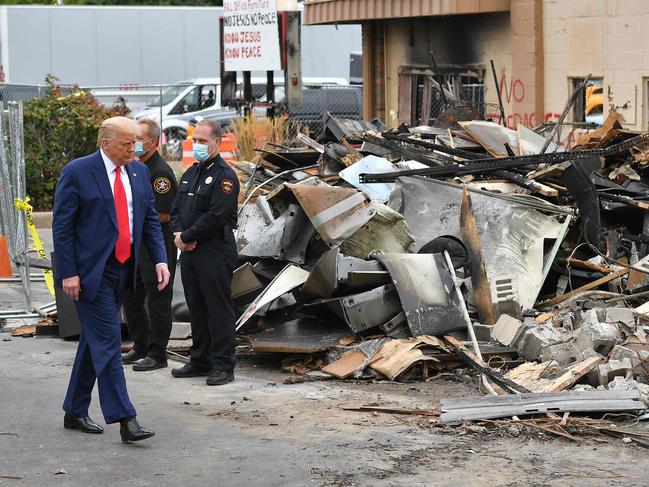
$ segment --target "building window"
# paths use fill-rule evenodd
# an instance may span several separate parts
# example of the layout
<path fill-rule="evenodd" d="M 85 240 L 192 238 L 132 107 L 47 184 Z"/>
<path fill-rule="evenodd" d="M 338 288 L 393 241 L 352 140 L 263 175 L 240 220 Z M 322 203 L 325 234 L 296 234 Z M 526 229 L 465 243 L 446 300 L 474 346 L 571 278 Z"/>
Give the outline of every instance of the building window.
<path fill-rule="evenodd" d="M 573 122 L 590 123 L 600 125 L 603 123 L 603 111 L 604 103 L 603 82 L 603 78 L 594 78 L 589 81 L 587 85 L 578 96 L 575 103 L 573 111 L 574 117 Z M 571 78 L 571 83 L 572 91 L 574 91 L 582 81 L 582 78 Z"/>
<path fill-rule="evenodd" d="M 443 67 L 438 74 L 426 68 L 403 66 L 399 70 L 400 80 L 399 105 L 400 121 L 413 125 L 430 125 L 444 110 L 444 101 L 453 107 L 468 109 L 474 112 L 475 118 L 484 117 L 485 110 L 484 95 L 484 68 L 466 67 Z M 441 92 L 444 88 L 444 97 Z"/>

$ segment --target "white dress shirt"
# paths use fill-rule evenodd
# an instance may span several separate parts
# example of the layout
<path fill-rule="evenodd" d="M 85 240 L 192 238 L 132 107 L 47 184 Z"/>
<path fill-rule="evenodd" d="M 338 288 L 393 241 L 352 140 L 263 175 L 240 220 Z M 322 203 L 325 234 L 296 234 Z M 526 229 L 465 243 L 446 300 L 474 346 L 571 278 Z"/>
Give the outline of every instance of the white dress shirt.
<path fill-rule="evenodd" d="M 120 172 L 120 178 L 125 190 L 127 203 L 128 213 L 129 230 L 131 243 L 133 243 L 133 203 L 132 192 L 128 175 L 124 166 L 122 166 Z M 111 190 L 114 196 L 114 185 L 116 177 L 116 166 L 104 152 L 104 151 L 100 149 L 100 153 L 104 163 L 110 184 Z"/>

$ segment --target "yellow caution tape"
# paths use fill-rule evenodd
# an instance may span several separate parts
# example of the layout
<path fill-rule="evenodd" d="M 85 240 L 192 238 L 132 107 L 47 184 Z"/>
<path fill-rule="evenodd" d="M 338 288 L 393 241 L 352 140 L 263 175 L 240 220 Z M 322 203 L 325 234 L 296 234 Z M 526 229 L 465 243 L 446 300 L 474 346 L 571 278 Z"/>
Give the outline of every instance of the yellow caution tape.
<path fill-rule="evenodd" d="M 14 201 L 14 205 L 17 210 L 26 212 L 27 222 L 33 243 L 37 251 L 38 256 L 40 260 L 47 260 L 43 245 L 33 221 L 32 213 L 33 207 L 29 204 L 30 198 L 28 197 L 24 200 L 17 198 Z M 55 296 L 54 287 L 54 281 L 51 269 L 43 269 L 43 273 L 46 284 L 51 295 Z"/>

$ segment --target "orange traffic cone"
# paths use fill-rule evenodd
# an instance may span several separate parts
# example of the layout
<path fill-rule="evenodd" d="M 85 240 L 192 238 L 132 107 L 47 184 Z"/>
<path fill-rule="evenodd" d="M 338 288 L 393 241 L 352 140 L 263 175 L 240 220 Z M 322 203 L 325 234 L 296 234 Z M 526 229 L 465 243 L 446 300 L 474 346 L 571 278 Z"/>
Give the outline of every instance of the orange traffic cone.
<path fill-rule="evenodd" d="M 4 278 L 13 277 L 10 258 L 9 254 L 7 241 L 6 237 L 0 235 L 0 277 Z"/>
<path fill-rule="evenodd" d="M 190 138 L 182 141 L 182 165 L 183 169 L 186 169 L 197 161 L 194 157 L 193 152 L 193 142 Z"/>

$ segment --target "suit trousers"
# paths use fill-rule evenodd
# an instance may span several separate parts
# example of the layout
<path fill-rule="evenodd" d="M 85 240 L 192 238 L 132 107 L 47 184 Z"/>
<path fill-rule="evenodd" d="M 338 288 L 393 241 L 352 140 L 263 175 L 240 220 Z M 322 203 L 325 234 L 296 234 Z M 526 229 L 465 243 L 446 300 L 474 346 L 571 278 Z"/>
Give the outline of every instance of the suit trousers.
<path fill-rule="evenodd" d="M 129 279 L 132 275 L 132 258 L 124 264 L 119 264 L 111 254 L 106 264 L 96 298 L 92 301 L 87 301 L 82 298 L 75 302 L 81 325 L 81 332 L 77 351 L 63 408 L 65 412 L 77 417 L 87 417 L 95 380 L 97 381 L 101 408 L 107 425 L 123 419 L 136 416 L 136 412 L 128 396 L 121 358 L 121 325 L 118 315 Z"/>
<path fill-rule="evenodd" d="M 139 355 L 146 356 L 164 363 L 167 359 L 166 349 L 172 328 L 172 313 L 171 306 L 173 295 L 173 283 L 177 260 L 177 249 L 174 243 L 174 235 L 169 224 L 163 223 L 162 227 L 169 270 L 171 275 L 169 283 L 161 292 L 157 288 L 157 276 L 155 270 L 155 263 L 151 259 L 147 250 L 143 247 L 140 257 L 139 271 L 133 291 L 127 292 L 124 302 L 124 310 L 130 335 L 134 342 L 133 350 Z"/>
<path fill-rule="evenodd" d="M 219 237 L 199 242 L 195 250 L 181 253 L 181 276 L 186 300 L 191 317 L 192 344 L 190 348 L 191 364 L 201 368 L 229 372 L 234 371 L 235 361 L 235 319 L 231 295 L 232 275 L 237 263 L 237 252 L 234 238 L 231 231 L 227 238 Z"/>

